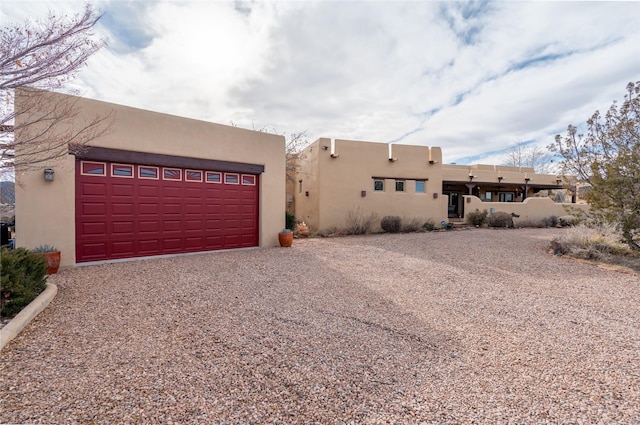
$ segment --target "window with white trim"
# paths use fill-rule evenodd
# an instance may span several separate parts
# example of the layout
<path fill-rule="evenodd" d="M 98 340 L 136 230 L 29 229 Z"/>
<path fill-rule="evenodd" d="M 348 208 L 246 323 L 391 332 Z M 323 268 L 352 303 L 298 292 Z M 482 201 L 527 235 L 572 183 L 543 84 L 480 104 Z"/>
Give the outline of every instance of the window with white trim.
<path fill-rule="evenodd" d="M 418 193 L 425 193 L 426 189 L 425 181 L 423 181 L 417 180 L 415 183 L 415 192 Z"/>
<path fill-rule="evenodd" d="M 382 179 L 374 179 L 374 191 L 383 192 L 384 190 L 384 180 Z"/>

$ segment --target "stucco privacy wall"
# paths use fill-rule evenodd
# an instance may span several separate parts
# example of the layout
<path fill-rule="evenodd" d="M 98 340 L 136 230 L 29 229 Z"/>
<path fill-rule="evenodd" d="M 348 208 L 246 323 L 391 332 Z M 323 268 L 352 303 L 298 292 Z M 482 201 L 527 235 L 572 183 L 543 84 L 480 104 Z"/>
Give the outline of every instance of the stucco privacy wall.
<path fill-rule="evenodd" d="M 563 203 L 557 203 L 548 197 L 531 197 L 526 199 L 522 202 L 484 202 L 475 196 L 469 195 L 464 195 L 465 209 L 466 213 L 477 210 L 481 211 L 486 210 L 490 212 L 503 212 L 516 214 L 521 216 L 513 220 L 517 224 L 518 220 L 528 220 L 537 221 L 550 216 L 559 216 L 573 215 L 578 216 L 589 213 L 590 206 L 587 204 Z"/>
<path fill-rule="evenodd" d="M 115 113 L 115 117 L 109 133 L 90 142 L 90 146 L 175 156 L 264 165 L 264 173 L 260 175 L 259 230 L 260 246 L 277 246 L 277 235 L 284 225 L 285 200 L 285 140 L 280 136 L 143 110 L 115 104 L 51 93 L 50 102 L 78 101 L 76 106 L 80 112 L 71 125 L 78 129 L 96 116 Z M 63 266 L 75 265 L 75 156 L 67 155 L 59 159 L 42 163 L 37 170 L 20 173 L 16 176 L 16 245 L 31 248 L 43 244 L 55 245 L 61 252 L 61 262 Z M 17 89 L 15 104 L 16 112 L 28 106 L 28 95 Z M 48 167 L 55 169 L 55 181 L 45 183 L 42 170 Z M 20 127 L 22 117 L 18 114 L 15 127 Z M 40 104 L 39 109 L 47 112 L 47 104 Z M 20 138 L 20 132 L 16 132 L 16 138 Z M 15 155 L 21 155 L 18 148 Z"/>
<path fill-rule="evenodd" d="M 297 178 L 299 186 L 295 192 L 297 218 L 304 221 L 314 230 L 324 231 L 333 227 L 346 228 L 349 212 L 367 217 L 373 213 L 377 215 L 376 227 L 383 215 L 394 215 L 409 218 L 415 217 L 425 221 L 431 219 L 437 222 L 446 219 L 447 206 L 446 197 L 441 196 L 442 184 L 442 153 L 439 147 L 412 146 L 393 144 L 390 152 L 388 144 L 382 143 L 323 139 L 315 142 L 303 151 Z M 381 192 L 374 191 L 373 177 L 385 178 L 385 190 Z M 425 193 L 415 193 L 415 180 L 425 180 Z M 395 179 L 405 180 L 405 192 L 395 192 Z"/>

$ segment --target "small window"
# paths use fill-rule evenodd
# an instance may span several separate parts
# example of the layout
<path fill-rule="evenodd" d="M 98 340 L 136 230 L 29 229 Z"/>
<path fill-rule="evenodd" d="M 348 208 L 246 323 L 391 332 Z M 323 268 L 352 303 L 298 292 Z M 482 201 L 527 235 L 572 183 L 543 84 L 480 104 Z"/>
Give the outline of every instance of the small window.
<path fill-rule="evenodd" d="M 255 185 L 256 181 L 255 176 L 253 175 L 242 175 L 242 185 Z"/>
<path fill-rule="evenodd" d="M 228 184 L 239 184 L 239 175 L 237 174 L 231 174 L 225 173 L 225 183 Z"/>
<path fill-rule="evenodd" d="M 486 201 L 492 201 L 492 193 L 491 191 L 487 191 L 486 194 Z"/>
<path fill-rule="evenodd" d="M 405 190 L 405 181 L 403 180 L 396 180 L 395 183 L 395 191 L 398 192 L 404 192 Z"/>
<path fill-rule="evenodd" d="M 374 179 L 374 191 L 384 191 L 384 180 L 382 179 Z"/>
<path fill-rule="evenodd" d="M 81 174 L 83 175 L 106 176 L 106 164 L 97 162 L 89 162 L 81 161 Z"/>
<path fill-rule="evenodd" d="M 194 170 L 186 170 L 185 173 L 185 180 L 190 181 L 198 182 L 202 182 L 203 173 L 202 171 Z"/>
<path fill-rule="evenodd" d="M 159 177 L 159 171 L 158 167 L 143 166 L 139 166 L 138 169 L 138 177 L 142 179 L 158 179 Z"/>
<path fill-rule="evenodd" d="M 133 176 L 133 166 L 131 165 L 115 164 L 111 164 L 111 174 L 113 177 L 117 177 L 132 178 Z"/>
<path fill-rule="evenodd" d="M 168 180 L 181 181 L 182 179 L 182 171 L 181 169 L 169 168 L 163 168 L 163 180 Z"/>
<path fill-rule="evenodd" d="M 220 172 L 213 172 L 207 171 L 206 174 L 206 182 L 209 183 L 222 183 L 222 177 Z"/>
<path fill-rule="evenodd" d="M 416 181 L 415 184 L 415 192 L 418 193 L 424 193 L 425 191 L 425 181 Z"/>

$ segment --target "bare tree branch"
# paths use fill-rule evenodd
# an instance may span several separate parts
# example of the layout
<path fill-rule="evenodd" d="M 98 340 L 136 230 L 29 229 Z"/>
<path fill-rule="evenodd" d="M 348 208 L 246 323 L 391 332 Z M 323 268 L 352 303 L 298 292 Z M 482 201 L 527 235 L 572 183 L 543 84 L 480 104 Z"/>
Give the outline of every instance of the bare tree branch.
<path fill-rule="evenodd" d="M 83 12 L 70 17 L 50 12 L 45 20 L 27 21 L 22 24 L 10 24 L 0 30 L 0 170 L 15 168 L 16 172 L 37 168 L 43 163 L 68 154 L 70 145 L 82 146 L 94 139 L 107 133 L 113 121 L 113 114 L 103 115 L 78 124 L 80 115 L 76 97 L 69 97 L 67 101 L 53 103 L 49 98 L 53 91 L 64 89 L 67 94 L 75 94 L 73 90 L 69 90 L 66 85 L 94 53 L 105 45 L 104 41 L 95 39 L 91 31 L 102 15 L 96 13 L 91 5 L 86 4 Z M 20 94 L 20 109 L 15 111 L 16 89 Z"/>

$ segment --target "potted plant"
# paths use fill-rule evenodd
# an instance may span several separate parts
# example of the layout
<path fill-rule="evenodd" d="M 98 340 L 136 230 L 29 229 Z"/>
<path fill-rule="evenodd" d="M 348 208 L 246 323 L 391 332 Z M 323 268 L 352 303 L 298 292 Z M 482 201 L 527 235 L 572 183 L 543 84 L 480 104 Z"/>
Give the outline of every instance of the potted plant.
<path fill-rule="evenodd" d="M 36 247 L 33 251 L 44 256 L 47 261 L 47 274 L 49 275 L 57 273 L 60 265 L 60 251 L 55 248 L 55 247 L 47 245 L 43 245 Z"/>
<path fill-rule="evenodd" d="M 280 232 L 278 236 L 279 242 L 281 247 L 291 247 L 293 242 L 293 232 L 289 229 L 285 228 Z"/>

